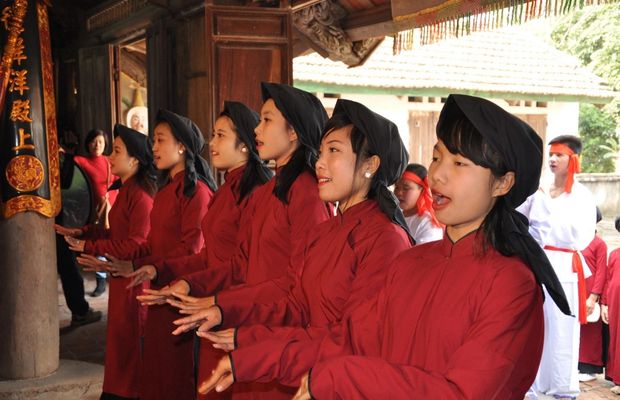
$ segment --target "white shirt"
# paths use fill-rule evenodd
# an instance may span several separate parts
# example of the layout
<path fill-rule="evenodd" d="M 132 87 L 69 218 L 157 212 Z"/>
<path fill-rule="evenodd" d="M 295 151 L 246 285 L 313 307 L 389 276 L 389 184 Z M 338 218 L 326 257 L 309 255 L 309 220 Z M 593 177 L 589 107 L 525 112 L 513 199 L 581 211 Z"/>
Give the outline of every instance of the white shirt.
<path fill-rule="evenodd" d="M 596 226 L 596 207 L 593 196 L 585 186 L 576 181 L 574 182 L 571 193 L 564 193 L 552 199 L 548 194 L 538 191 L 527 199 L 527 201 L 516 209 L 524 214 L 530 222 L 530 233 L 543 246 L 548 245 L 560 248 L 581 251 L 587 247 L 594 237 Z M 550 250 L 545 250 L 560 282 L 577 282 L 577 274 L 572 271 L 572 253 Z M 581 255 L 584 268 L 584 274 L 586 278 L 592 275 Z"/>
<path fill-rule="evenodd" d="M 443 238 L 443 229 L 440 227 L 436 227 L 432 222 L 431 215 L 427 212 L 420 216 L 416 214 L 405 218 L 406 221 L 412 235 L 417 244 L 420 244 L 433 241 L 440 240 Z"/>

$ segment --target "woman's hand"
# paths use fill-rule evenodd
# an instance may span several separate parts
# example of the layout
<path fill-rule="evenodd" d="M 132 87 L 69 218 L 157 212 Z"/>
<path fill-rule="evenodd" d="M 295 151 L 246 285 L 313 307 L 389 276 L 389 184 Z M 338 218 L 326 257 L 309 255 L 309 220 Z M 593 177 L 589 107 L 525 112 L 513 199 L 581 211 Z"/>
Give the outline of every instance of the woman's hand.
<path fill-rule="evenodd" d="M 137 296 L 138 301 L 140 301 L 142 305 L 148 305 L 146 306 L 166 304 L 168 300 L 174 299 L 173 293 L 180 293 L 187 294 L 190 290 L 189 286 L 187 282 L 183 280 L 179 280 L 172 285 L 171 286 L 167 286 L 159 290 L 149 289 L 144 289 L 141 295 Z"/>
<path fill-rule="evenodd" d="M 214 389 L 218 393 L 223 391 L 230 387 L 234 382 L 234 377 L 232 373 L 232 365 L 229 357 L 225 355 L 219 362 L 216 368 L 212 372 L 211 377 L 201 383 L 197 391 L 201 394 L 205 394 Z"/>
<path fill-rule="evenodd" d="M 157 271 L 154 265 L 145 265 L 126 276 L 133 279 L 131 281 L 128 285 L 127 289 L 140 285 L 144 282 L 149 281 L 156 279 L 157 275 Z"/>
<path fill-rule="evenodd" d="M 54 224 L 54 228 L 57 234 L 64 236 L 69 236 L 78 237 L 82 235 L 83 234 L 83 230 L 79 228 L 67 228 L 57 224 Z"/>
<path fill-rule="evenodd" d="M 66 235 L 65 234 L 64 238 L 67 243 L 70 250 L 80 253 L 84 251 L 85 245 L 85 240 L 78 239 L 72 236 Z"/>
<path fill-rule="evenodd" d="M 599 296 L 595 294 L 590 294 L 586 301 L 586 315 L 588 316 L 594 311 L 595 305 L 598 301 Z"/>
<path fill-rule="evenodd" d="M 302 377 L 300 386 L 298 390 L 293 398 L 293 400 L 310 400 L 311 398 L 310 392 L 309 388 L 308 373 L 307 373 Z"/>
<path fill-rule="evenodd" d="M 606 324 L 609 324 L 609 319 L 608 306 L 606 305 L 601 305 L 601 317 L 602 321 Z"/>
<path fill-rule="evenodd" d="M 232 328 L 221 331 L 213 332 L 197 332 L 197 335 L 212 342 L 213 343 L 213 347 L 228 352 L 235 350 L 235 345 L 234 341 L 236 328 Z"/>
<path fill-rule="evenodd" d="M 108 262 L 100 259 L 93 255 L 83 253 L 76 258 L 77 262 L 84 267 L 83 270 L 85 271 L 104 272 L 108 272 Z"/>
<path fill-rule="evenodd" d="M 185 293 L 176 292 L 172 291 L 173 298 L 169 299 L 168 302 L 171 305 L 178 308 L 180 314 L 184 314 L 191 315 L 208 308 L 215 304 L 215 300 L 213 296 L 206 297 L 204 298 L 200 298 L 189 296 Z M 189 292 L 189 285 L 188 290 Z"/>
<path fill-rule="evenodd" d="M 133 263 L 131 260 L 122 260 L 118 258 L 106 253 L 105 256 L 108 260 L 107 266 L 108 270 L 113 276 L 128 277 L 132 277 L 134 272 Z"/>
<path fill-rule="evenodd" d="M 193 329 L 198 328 L 197 334 L 208 331 L 221 323 L 222 319 L 220 308 L 216 306 L 211 306 L 211 307 L 195 313 L 187 317 L 173 321 L 174 325 L 179 326 L 171 333 L 174 335 L 179 335 Z"/>

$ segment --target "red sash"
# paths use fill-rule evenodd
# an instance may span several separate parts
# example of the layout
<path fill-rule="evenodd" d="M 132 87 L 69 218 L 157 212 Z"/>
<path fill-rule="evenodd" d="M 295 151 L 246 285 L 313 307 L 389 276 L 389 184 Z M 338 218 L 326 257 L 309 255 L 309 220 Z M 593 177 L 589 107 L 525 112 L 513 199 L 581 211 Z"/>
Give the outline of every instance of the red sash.
<path fill-rule="evenodd" d="M 579 257 L 578 251 L 570 249 L 555 247 L 556 246 L 545 245 L 544 249 L 553 251 L 557 251 L 569 253 L 573 253 L 572 260 L 572 268 L 573 272 L 577 273 L 578 277 L 578 290 L 579 312 L 579 320 L 581 324 L 587 324 L 586 303 L 586 288 L 585 277 L 581 257 Z"/>

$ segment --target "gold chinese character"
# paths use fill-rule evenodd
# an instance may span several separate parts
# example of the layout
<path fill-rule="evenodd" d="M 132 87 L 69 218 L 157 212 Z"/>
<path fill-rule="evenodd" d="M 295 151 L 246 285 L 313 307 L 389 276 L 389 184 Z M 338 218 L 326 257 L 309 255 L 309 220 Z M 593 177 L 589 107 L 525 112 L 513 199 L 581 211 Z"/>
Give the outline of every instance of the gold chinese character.
<path fill-rule="evenodd" d="M 31 144 L 27 144 L 25 143 L 26 139 L 30 139 L 31 138 L 31 134 L 23 132 L 25 130 L 21 128 L 18 130 L 19 134 L 19 145 L 12 148 L 13 151 L 17 151 L 27 149 L 34 150 L 35 146 Z"/>
<path fill-rule="evenodd" d="M 32 120 L 29 116 L 30 108 L 30 100 L 26 100 L 24 101 L 20 100 L 16 100 L 12 102 L 12 107 L 10 117 L 11 121 L 16 122 L 16 121 L 27 122 L 32 122 Z"/>
<path fill-rule="evenodd" d="M 11 73 L 12 77 L 10 80 L 10 85 L 9 90 L 10 92 L 19 91 L 22 96 L 23 92 L 31 89 L 27 85 L 27 74 L 28 70 L 24 70 L 18 71 L 13 70 Z"/>
<path fill-rule="evenodd" d="M 0 21 L 4 26 L 5 30 L 8 30 L 9 26 L 8 27 L 9 20 L 11 16 L 11 8 L 12 7 L 8 6 L 4 8 L 3 7 L 0 17 Z"/>
<path fill-rule="evenodd" d="M 21 65 L 21 61 L 27 59 L 27 57 L 24 53 L 25 45 L 22 37 L 18 37 L 16 42 L 14 58 L 14 61 L 16 61 L 18 65 Z"/>

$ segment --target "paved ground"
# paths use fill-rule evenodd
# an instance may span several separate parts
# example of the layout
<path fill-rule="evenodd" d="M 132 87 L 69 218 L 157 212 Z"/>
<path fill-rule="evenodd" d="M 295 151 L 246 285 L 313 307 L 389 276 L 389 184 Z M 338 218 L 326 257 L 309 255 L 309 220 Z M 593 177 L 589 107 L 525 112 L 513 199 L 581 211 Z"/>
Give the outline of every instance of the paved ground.
<path fill-rule="evenodd" d="M 61 358 L 91 362 L 103 365 L 105 344 L 105 328 L 107 312 L 107 293 L 96 299 L 86 296 L 87 300 L 94 309 L 101 310 L 104 314 L 102 321 L 76 329 L 69 329 L 71 315 L 67 307 L 59 283 L 59 310 L 61 333 L 60 341 L 61 345 L 60 352 Z M 582 384 L 582 393 L 578 398 L 584 400 L 620 399 L 620 396 L 612 394 L 608 389 L 613 385 L 601 376 L 595 381 Z M 620 248 L 620 233 L 616 232 L 611 218 L 606 218 L 599 225 L 599 232 L 607 243 L 610 249 Z M 94 275 L 90 274 L 85 274 L 86 293 L 90 293 L 94 288 L 95 284 Z"/>

